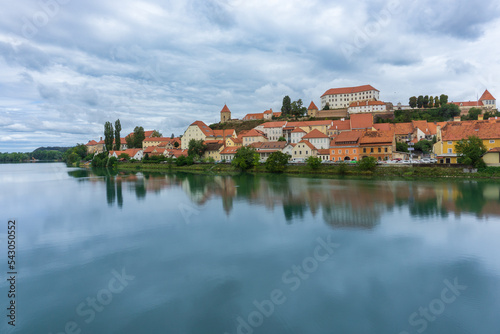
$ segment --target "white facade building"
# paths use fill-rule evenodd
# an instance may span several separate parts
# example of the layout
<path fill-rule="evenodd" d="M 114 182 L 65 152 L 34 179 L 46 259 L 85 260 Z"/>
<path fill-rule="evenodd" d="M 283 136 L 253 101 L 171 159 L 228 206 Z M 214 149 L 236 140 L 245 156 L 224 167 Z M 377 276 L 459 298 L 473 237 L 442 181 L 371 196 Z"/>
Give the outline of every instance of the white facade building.
<path fill-rule="evenodd" d="M 323 109 L 328 102 L 330 109 L 348 108 L 352 102 L 361 101 L 379 101 L 379 91 L 370 85 L 362 85 L 364 86 L 351 87 L 339 88 L 335 88 L 327 90 L 321 97 L 321 108 Z"/>
<path fill-rule="evenodd" d="M 366 113 L 381 112 L 385 112 L 387 111 L 387 107 L 385 103 L 381 101 L 365 101 L 361 102 L 352 102 L 349 107 L 348 109 L 348 113 L 350 114 L 357 113 Z"/>

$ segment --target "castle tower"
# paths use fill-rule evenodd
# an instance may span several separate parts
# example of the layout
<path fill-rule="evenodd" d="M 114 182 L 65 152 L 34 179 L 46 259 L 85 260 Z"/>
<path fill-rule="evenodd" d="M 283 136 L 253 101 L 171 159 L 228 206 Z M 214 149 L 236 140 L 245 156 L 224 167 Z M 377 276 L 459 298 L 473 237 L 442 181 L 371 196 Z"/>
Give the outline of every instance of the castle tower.
<path fill-rule="evenodd" d="M 316 105 L 315 105 L 313 101 L 311 101 L 311 103 L 309 107 L 308 108 L 307 113 L 309 117 L 317 117 L 318 113 L 318 109 Z"/>
<path fill-rule="evenodd" d="M 226 103 L 220 113 L 220 122 L 223 123 L 228 121 L 231 120 L 231 112 L 227 106 Z"/>

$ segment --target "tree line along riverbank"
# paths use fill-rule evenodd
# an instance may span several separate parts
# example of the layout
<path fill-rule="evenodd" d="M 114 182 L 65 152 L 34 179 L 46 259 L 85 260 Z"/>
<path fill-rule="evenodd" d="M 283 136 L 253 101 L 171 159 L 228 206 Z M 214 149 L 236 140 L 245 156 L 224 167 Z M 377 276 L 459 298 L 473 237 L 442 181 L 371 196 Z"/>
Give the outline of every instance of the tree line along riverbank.
<path fill-rule="evenodd" d="M 371 170 L 362 170 L 357 165 L 339 164 L 322 164 L 314 169 L 304 164 L 290 164 L 280 173 L 296 175 L 302 174 L 322 176 L 326 177 L 330 175 L 335 176 L 354 176 L 377 177 L 429 178 L 464 178 L 468 179 L 483 178 L 500 179 L 500 167 L 488 167 L 472 173 L 467 169 L 457 167 L 425 166 L 377 166 Z M 136 162 L 132 163 L 119 163 L 115 166 L 118 170 L 129 171 L 173 172 L 182 171 L 198 173 L 235 174 L 242 172 L 238 169 L 230 164 L 224 164 L 198 163 L 187 166 L 177 166 L 174 164 L 159 164 L 151 163 Z M 259 164 L 245 172 L 258 174 L 263 173 L 269 174 L 271 171 L 267 170 L 264 164 Z"/>

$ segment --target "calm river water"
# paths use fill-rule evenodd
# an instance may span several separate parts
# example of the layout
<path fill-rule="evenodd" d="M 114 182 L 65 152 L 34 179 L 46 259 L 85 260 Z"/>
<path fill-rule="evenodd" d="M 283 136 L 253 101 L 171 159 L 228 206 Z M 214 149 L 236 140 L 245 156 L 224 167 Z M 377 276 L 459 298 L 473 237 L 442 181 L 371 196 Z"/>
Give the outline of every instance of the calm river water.
<path fill-rule="evenodd" d="M 69 168 L 62 164 L 0 164 L 0 228 L 1 262 L 0 303 L 2 311 L 0 333 L 104 333 L 199 333 L 203 334 L 302 333 L 374 333 L 387 334 L 442 333 L 499 334 L 500 325 L 500 183 L 489 181 L 425 181 L 330 179 L 265 175 L 218 176 L 212 175 L 128 173 L 113 174 Z M 15 327 L 8 324 L 11 282 L 7 282 L 7 227 L 9 219 L 16 219 Z"/>

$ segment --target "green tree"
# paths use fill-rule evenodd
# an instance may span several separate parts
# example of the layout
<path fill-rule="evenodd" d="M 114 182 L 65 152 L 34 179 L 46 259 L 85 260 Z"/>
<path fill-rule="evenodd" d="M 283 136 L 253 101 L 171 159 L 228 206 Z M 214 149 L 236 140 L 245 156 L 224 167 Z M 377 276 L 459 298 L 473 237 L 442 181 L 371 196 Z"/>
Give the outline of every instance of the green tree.
<path fill-rule="evenodd" d="M 428 108 L 429 100 L 429 96 L 427 95 L 425 95 L 423 99 L 423 106 L 424 108 Z"/>
<path fill-rule="evenodd" d="M 482 110 L 479 108 L 471 108 L 470 110 L 469 108 L 468 114 L 465 118 L 465 120 L 478 120 L 478 116 L 482 114 Z"/>
<path fill-rule="evenodd" d="M 115 150 L 119 151 L 121 148 L 121 139 L 120 135 L 121 129 L 121 124 L 119 119 L 118 118 L 115 122 L 115 133 L 114 131 L 115 137 Z"/>
<path fill-rule="evenodd" d="M 440 106 L 440 101 L 438 96 L 437 95 L 434 99 L 434 106 L 435 108 L 439 108 Z"/>
<path fill-rule="evenodd" d="M 417 97 L 413 96 L 411 97 L 410 97 L 409 101 L 409 105 L 411 108 L 415 108 L 417 105 Z"/>
<path fill-rule="evenodd" d="M 259 154 L 252 147 L 245 146 L 238 149 L 235 154 L 234 158 L 230 164 L 235 167 L 242 171 L 247 171 L 247 170 L 256 166 L 259 164 Z"/>
<path fill-rule="evenodd" d="M 176 149 L 177 148 L 179 147 L 179 144 L 176 140 L 173 145 Z"/>
<path fill-rule="evenodd" d="M 291 104 L 291 112 L 295 118 L 300 117 L 301 117 L 307 112 L 307 108 L 303 106 L 303 103 L 301 99 L 296 100 L 298 101 L 293 101 Z"/>
<path fill-rule="evenodd" d="M 428 104 L 428 108 L 433 108 L 434 106 L 434 98 L 435 97 L 431 96 L 429 98 Z"/>
<path fill-rule="evenodd" d="M 286 141 L 286 139 L 282 136 L 281 135 L 278 139 L 278 141 Z"/>
<path fill-rule="evenodd" d="M 418 95 L 417 102 L 417 106 L 418 108 L 422 108 L 424 103 L 424 98 L 421 94 L 419 97 Z"/>
<path fill-rule="evenodd" d="M 202 157 L 207 148 L 205 144 L 204 143 L 203 139 L 196 140 L 192 138 L 189 142 L 188 151 L 188 156 L 191 156 L 198 159 Z"/>
<path fill-rule="evenodd" d="M 289 154 L 286 154 L 280 151 L 276 151 L 276 152 L 271 153 L 267 160 L 266 159 L 265 166 L 266 170 L 267 170 L 273 173 L 280 173 L 284 171 L 288 162 L 291 157 Z"/>
<path fill-rule="evenodd" d="M 154 130 L 151 136 L 152 137 L 162 137 L 162 135 L 159 131 L 155 130 Z"/>
<path fill-rule="evenodd" d="M 287 117 L 290 116 L 291 112 L 291 100 L 289 96 L 288 95 L 283 98 L 283 100 L 281 109 L 282 115 L 283 117 Z"/>
<path fill-rule="evenodd" d="M 404 142 L 396 142 L 396 151 L 401 152 L 408 152 L 408 144 Z"/>
<path fill-rule="evenodd" d="M 121 153 L 118 158 L 120 159 L 129 160 L 130 158 L 129 154 L 125 153 Z"/>
<path fill-rule="evenodd" d="M 175 138 L 174 133 L 172 133 L 170 138 L 173 139 Z"/>
<path fill-rule="evenodd" d="M 476 168 L 482 168 L 486 166 L 482 158 L 482 156 L 488 151 L 484 144 L 482 140 L 478 137 L 474 136 L 470 136 L 466 139 L 459 140 L 455 145 L 455 150 L 457 154 L 457 162 L 461 164 L 470 165 Z"/>
<path fill-rule="evenodd" d="M 377 161 L 375 157 L 369 156 L 368 157 L 364 157 L 358 164 L 358 168 L 361 170 L 366 171 L 371 171 L 375 170 L 377 163 Z"/>
<path fill-rule="evenodd" d="M 306 160 L 306 165 L 310 168 L 314 170 L 318 169 L 321 165 L 321 160 L 319 157 L 309 156 Z"/>
<path fill-rule="evenodd" d="M 141 126 L 137 126 L 134 128 L 133 141 L 133 147 L 136 148 L 142 148 L 142 142 L 144 141 L 145 137 L 145 132 L 143 127 Z"/>
<path fill-rule="evenodd" d="M 442 119 L 446 121 L 453 118 L 453 117 L 461 115 L 460 114 L 460 110 L 458 106 L 454 104 L 442 104 L 438 111 L 439 115 L 443 118 Z"/>
<path fill-rule="evenodd" d="M 420 151 L 425 154 L 429 154 L 432 151 L 433 145 L 432 141 L 429 141 L 424 139 L 419 141 L 414 145 L 414 149 Z"/>
<path fill-rule="evenodd" d="M 323 110 L 330 110 L 330 107 L 329 102 L 326 102 L 325 107 L 324 105 Z"/>
<path fill-rule="evenodd" d="M 105 150 L 108 151 L 108 152 L 113 150 L 113 140 L 114 136 L 113 132 L 113 125 L 110 123 L 112 122 L 106 122 L 104 126 L 104 135 L 105 137 L 104 142 Z"/>
<path fill-rule="evenodd" d="M 448 96 L 444 94 L 441 94 L 439 99 L 440 101 L 440 105 L 443 106 L 447 104 L 448 102 Z"/>

